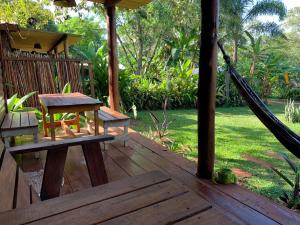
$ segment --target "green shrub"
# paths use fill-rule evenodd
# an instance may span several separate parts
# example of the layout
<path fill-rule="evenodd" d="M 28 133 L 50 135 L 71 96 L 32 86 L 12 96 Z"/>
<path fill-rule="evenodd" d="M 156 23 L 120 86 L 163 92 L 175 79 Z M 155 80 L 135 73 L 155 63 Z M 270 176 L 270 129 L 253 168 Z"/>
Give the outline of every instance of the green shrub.
<path fill-rule="evenodd" d="M 298 107 L 294 105 L 294 100 L 293 102 L 290 98 L 290 100 L 288 100 L 286 105 L 285 108 L 285 117 L 288 122 L 297 123 L 299 123 L 300 121 L 300 106 L 298 106 Z"/>
<path fill-rule="evenodd" d="M 151 76 L 129 75 L 125 73 L 120 73 L 120 90 L 124 107 L 128 109 L 134 104 L 139 110 L 143 109 L 150 110 L 163 108 L 165 98 L 168 98 L 168 108 L 196 107 L 197 95 L 198 75 L 193 73 L 193 68 L 190 60 L 188 60 L 177 67 L 168 69 L 165 74 L 158 78 Z"/>

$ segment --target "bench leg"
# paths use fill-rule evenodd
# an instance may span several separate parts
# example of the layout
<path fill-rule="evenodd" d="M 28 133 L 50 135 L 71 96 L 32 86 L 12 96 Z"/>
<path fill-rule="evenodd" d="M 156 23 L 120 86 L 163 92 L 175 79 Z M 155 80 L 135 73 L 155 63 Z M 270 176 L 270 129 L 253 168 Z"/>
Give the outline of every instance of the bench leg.
<path fill-rule="evenodd" d="M 43 178 L 41 191 L 40 196 L 41 200 L 45 200 L 59 196 L 62 183 L 63 179 L 64 168 L 67 155 L 68 148 L 66 145 L 55 150 L 48 151 L 47 154 Z"/>
<path fill-rule="evenodd" d="M 87 144 L 82 144 L 82 147 L 84 155 L 88 170 L 92 186 L 95 186 L 104 184 L 108 182 L 107 174 L 105 168 L 104 162 L 101 150 L 100 143 L 91 143 Z"/>
<path fill-rule="evenodd" d="M 33 135 L 33 139 L 34 143 L 38 143 L 38 128 L 37 128 L 35 129 L 34 130 Z M 40 157 L 40 152 L 35 152 L 35 159 L 39 159 Z"/>
<path fill-rule="evenodd" d="M 77 124 L 76 123 L 77 129 L 77 133 L 80 133 L 80 115 L 77 111 L 76 116 L 76 122 Z"/>
<path fill-rule="evenodd" d="M 41 107 L 42 111 L 42 116 L 43 124 L 44 136 L 47 137 L 48 137 L 48 129 L 47 125 L 46 112 L 43 106 Z"/>
<path fill-rule="evenodd" d="M 4 139 L 6 149 L 7 148 L 11 147 L 10 146 L 10 137 L 5 137 Z"/>

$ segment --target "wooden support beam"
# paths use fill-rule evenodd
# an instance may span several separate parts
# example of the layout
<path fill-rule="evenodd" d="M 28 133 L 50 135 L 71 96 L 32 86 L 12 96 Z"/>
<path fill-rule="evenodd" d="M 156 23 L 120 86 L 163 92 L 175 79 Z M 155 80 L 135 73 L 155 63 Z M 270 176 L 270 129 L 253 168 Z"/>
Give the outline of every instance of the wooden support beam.
<path fill-rule="evenodd" d="M 64 48 L 65 58 L 68 59 L 69 57 L 69 45 L 67 37 L 64 41 Z"/>
<path fill-rule="evenodd" d="M 117 47 L 116 26 L 116 9 L 115 5 L 108 5 L 110 6 L 106 6 L 107 20 L 108 43 L 109 55 L 108 71 L 109 77 L 109 103 L 112 110 L 119 111 L 120 105 L 120 98 L 118 84 L 118 64 Z"/>
<path fill-rule="evenodd" d="M 57 48 L 58 45 L 66 40 L 68 36 L 67 34 L 63 34 L 63 35 L 51 48 L 50 50 L 49 48 L 48 55 L 50 53 Z"/>
<path fill-rule="evenodd" d="M 218 10 L 219 0 L 202 0 L 201 3 L 202 12 L 201 41 L 199 71 L 200 71 L 198 89 L 198 157 L 197 176 L 201 178 L 210 179 L 212 178 L 214 168 L 215 152 L 215 113 L 216 91 L 217 54 L 217 44 L 218 22 Z"/>
<path fill-rule="evenodd" d="M 5 101 L 5 112 L 8 113 L 7 100 L 7 89 L 4 82 L 4 64 L 3 66 L 4 51 L 5 49 L 4 44 L 6 37 L 5 31 L 0 30 L 0 95 L 2 95 L 3 96 Z M 1 120 L 0 122 L 2 122 Z"/>

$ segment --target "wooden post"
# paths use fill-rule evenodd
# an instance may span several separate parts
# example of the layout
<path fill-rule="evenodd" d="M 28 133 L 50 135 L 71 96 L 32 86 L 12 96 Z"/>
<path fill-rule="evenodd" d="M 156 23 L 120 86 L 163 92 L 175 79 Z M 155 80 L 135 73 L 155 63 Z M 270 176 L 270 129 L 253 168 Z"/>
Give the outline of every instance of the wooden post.
<path fill-rule="evenodd" d="M 64 41 L 64 50 L 65 58 L 68 59 L 69 57 L 69 46 L 68 39 L 67 37 Z"/>
<path fill-rule="evenodd" d="M 210 179 L 213 173 L 215 156 L 215 102 L 217 62 L 217 43 L 218 21 L 218 8 L 219 0 L 201 0 L 202 16 L 202 22 L 200 58 L 198 93 L 198 157 L 197 176 L 201 178 Z"/>
<path fill-rule="evenodd" d="M 7 100 L 7 96 L 8 92 L 7 91 L 7 87 L 5 86 L 4 79 L 4 59 L 3 61 L 5 47 L 4 45 L 5 37 L 6 39 L 6 34 L 2 31 L 0 31 L 0 95 L 3 95 L 4 100 L 5 104 L 5 112 L 8 113 Z"/>
<path fill-rule="evenodd" d="M 114 4 L 107 4 L 106 6 L 105 4 L 107 16 L 107 25 L 108 39 L 109 61 L 108 65 L 109 87 L 109 104 L 112 109 L 116 111 L 119 111 L 120 105 L 120 98 L 118 84 L 118 66 L 117 47 L 116 26 L 116 9 Z"/>

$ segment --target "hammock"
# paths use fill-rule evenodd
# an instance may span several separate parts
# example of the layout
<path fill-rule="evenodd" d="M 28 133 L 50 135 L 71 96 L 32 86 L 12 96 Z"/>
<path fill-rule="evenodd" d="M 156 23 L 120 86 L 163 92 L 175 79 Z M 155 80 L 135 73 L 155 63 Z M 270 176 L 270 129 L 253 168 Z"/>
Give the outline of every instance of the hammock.
<path fill-rule="evenodd" d="M 250 108 L 253 112 L 260 120 L 273 134 L 283 146 L 284 146 L 293 154 L 298 158 L 300 158 L 300 137 L 281 122 L 269 109 L 255 92 L 251 88 L 245 79 L 241 77 L 241 76 L 235 69 L 231 64 L 230 58 L 226 53 L 221 43 L 218 41 L 218 45 L 222 52 L 225 61 L 228 67 L 228 71 L 235 85 L 244 99 L 247 103 Z"/>

